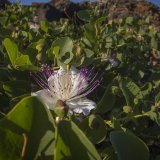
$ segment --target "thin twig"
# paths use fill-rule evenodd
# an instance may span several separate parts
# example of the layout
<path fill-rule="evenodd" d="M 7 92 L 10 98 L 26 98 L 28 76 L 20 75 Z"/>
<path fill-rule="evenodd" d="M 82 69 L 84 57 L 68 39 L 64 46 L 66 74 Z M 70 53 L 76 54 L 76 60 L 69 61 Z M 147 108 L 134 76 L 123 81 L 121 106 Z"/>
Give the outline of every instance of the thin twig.
<path fill-rule="evenodd" d="M 133 116 L 126 117 L 117 119 L 116 120 L 120 122 L 122 121 L 129 120 L 136 119 L 144 117 L 148 117 L 148 114 L 146 113 L 142 114 Z M 112 120 L 105 120 L 104 122 L 109 125 L 111 125 L 112 124 Z"/>
<path fill-rule="evenodd" d="M 23 135 L 24 141 L 22 150 L 21 155 L 21 160 L 24 160 L 25 158 L 27 145 L 28 143 L 28 138 L 26 134 L 25 133 L 21 134 Z"/>

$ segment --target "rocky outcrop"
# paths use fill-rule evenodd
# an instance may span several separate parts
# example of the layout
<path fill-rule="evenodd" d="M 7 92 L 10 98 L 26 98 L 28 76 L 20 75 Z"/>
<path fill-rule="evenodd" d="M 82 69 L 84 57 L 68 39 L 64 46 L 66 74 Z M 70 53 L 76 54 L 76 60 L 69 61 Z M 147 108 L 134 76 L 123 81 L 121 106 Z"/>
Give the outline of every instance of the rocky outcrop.
<path fill-rule="evenodd" d="M 37 14 L 40 20 L 45 19 L 49 21 L 58 20 L 61 18 L 64 18 L 68 16 L 73 17 L 75 11 L 76 12 L 80 10 L 85 9 L 86 9 L 92 6 L 94 8 L 95 5 L 99 5 L 102 9 L 103 10 L 108 10 L 110 14 L 110 18 L 117 19 L 115 18 L 120 18 L 128 16 L 141 17 L 145 17 L 149 16 L 154 24 L 159 27 L 160 23 L 160 8 L 151 3 L 148 2 L 143 0 L 106 0 L 97 0 L 97 2 L 93 2 L 92 5 L 88 5 L 90 4 L 86 2 L 80 3 L 75 3 L 71 2 L 68 0 L 53 0 L 48 3 L 32 3 L 32 4 L 37 10 Z"/>
<path fill-rule="evenodd" d="M 150 18 L 154 24 L 154 25 L 159 26 L 160 24 L 160 8 L 157 6 L 153 4 L 143 0 L 117 0 L 114 4 L 112 0 L 109 0 L 108 2 L 108 6 L 109 12 L 111 15 L 113 19 L 118 18 L 129 16 L 138 17 L 150 17 Z"/>
<path fill-rule="evenodd" d="M 32 7 L 33 5 L 36 9 L 36 12 L 40 20 L 45 19 L 49 21 L 58 20 L 61 18 L 72 17 L 73 13 L 78 11 L 80 10 L 88 8 L 87 7 L 86 3 L 75 3 L 71 2 L 68 0 L 52 0 L 51 2 L 47 3 L 35 3 L 37 2 L 32 3 Z"/>
<path fill-rule="evenodd" d="M 11 3 L 7 0 L 0 0 L 0 9 L 5 9 L 5 6 Z"/>

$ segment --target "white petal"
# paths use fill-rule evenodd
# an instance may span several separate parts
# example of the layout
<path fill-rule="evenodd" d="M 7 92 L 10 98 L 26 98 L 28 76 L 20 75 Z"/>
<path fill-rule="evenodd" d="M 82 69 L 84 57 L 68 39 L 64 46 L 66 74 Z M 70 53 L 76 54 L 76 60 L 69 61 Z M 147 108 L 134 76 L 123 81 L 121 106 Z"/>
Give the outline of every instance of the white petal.
<path fill-rule="evenodd" d="M 71 73 L 72 74 L 76 74 L 80 71 L 78 69 L 73 66 L 72 65 L 70 69 Z"/>
<path fill-rule="evenodd" d="M 96 107 L 96 103 L 91 100 L 88 99 L 84 97 L 85 98 L 80 98 L 75 100 L 67 101 L 66 103 L 69 107 L 69 108 L 75 112 L 76 113 L 83 113 L 84 115 L 88 115 L 92 109 L 94 109 Z"/>
<path fill-rule="evenodd" d="M 32 96 L 37 96 L 48 108 L 49 109 L 54 109 L 55 104 L 57 100 L 57 97 L 54 96 L 50 93 L 51 92 L 46 89 L 44 89 L 36 92 L 31 93 Z"/>
<path fill-rule="evenodd" d="M 72 110 L 74 111 L 74 112 L 78 114 L 83 113 L 83 112 L 82 108 L 76 108 Z"/>

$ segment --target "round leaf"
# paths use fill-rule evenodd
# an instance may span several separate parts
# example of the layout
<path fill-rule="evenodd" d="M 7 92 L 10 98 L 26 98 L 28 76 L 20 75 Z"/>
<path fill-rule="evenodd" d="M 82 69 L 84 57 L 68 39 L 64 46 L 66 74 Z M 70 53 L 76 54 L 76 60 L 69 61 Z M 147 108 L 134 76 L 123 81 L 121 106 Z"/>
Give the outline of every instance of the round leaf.
<path fill-rule="evenodd" d="M 73 122 L 65 120 L 62 121 L 61 120 L 57 127 L 56 143 L 55 146 L 56 147 L 54 160 L 67 159 L 86 160 L 100 160 L 100 158 L 95 148 L 92 144 L 83 133 Z"/>
<path fill-rule="evenodd" d="M 140 139 L 134 135 L 128 132 L 118 131 L 114 131 L 110 133 L 110 139 L 114 149 L 115 149 L 116 153 L 117 153 L 118 157 L 119 160 L 149 160 L 149 151 L 145 143 Z"/>
<path fill-rule="evenodd" d="M 84 132 L 86 135 L 93 143 L 97 144 L 101 142 L 105 139 L 107 133 L 106 126 L 103 120 L 100 116 L 96 115 L 92 115 L 88 117 L 80 124 L 80 127 Z"/>
<path fill-rule="evenodd" d="M 23 158 L 26 159 L 37 159 L 38 156 L 42 154 L 48 156 L 52 156 L 53 158 L 54 142 L 54 130 L 53 123 L 54 123 L 51 115 L 48 111 L 36 97 L 27 97 L 20 101 L 10 113 L 4 118 L 0 120 L 0 135 L 1 139 L 0 144 L 0 158 L 3 159 L 9 159 L 16 160 L 22 158 L 21 154 L 24 141 L 24 139 L 22 135 L 25 135 L 26 140 L 27 138 L 27 143 L 25 147 L 25 153 Z"/>
<path fill-rule="evenodd" d="M 83 11 L 78 11 L 77 14 L 78 18 L 84 21 L 89 22 L 90 18 L 90 15 L 88 11 L 86 10 L 81 10 Z"/>

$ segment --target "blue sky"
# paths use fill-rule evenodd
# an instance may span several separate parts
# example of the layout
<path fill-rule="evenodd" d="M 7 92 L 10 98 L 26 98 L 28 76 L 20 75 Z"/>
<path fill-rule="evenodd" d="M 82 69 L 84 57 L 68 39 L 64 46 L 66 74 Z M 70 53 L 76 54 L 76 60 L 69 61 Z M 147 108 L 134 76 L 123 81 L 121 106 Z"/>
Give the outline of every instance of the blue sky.
<path fill-rule="evenodd" d="M 21 0 L 22 3 L 25 4 L 29 5 L 30 4 L 33 2 L 48 2 L 51 0 Z M 160 0 L 148 0 L 150 1 L 160 6 Z M 79 2 L 84 0 L 72 0 L 70 1 Z M 16 2 L 18 0 L 9 0 L 12 2 Z"/>
<path fill-rule="evenodd" d="M 27 4 L 27 5 L 32 3 L 33 2 L 49 2 L 51 0 L 20 0 L 23 4 Z M 79 2 L 84 0 L 70 0 L 74 2 Z M 8 0 L 12 2 L 16 2 L 18 0 Z"/>

